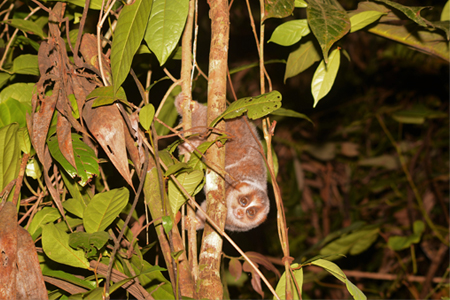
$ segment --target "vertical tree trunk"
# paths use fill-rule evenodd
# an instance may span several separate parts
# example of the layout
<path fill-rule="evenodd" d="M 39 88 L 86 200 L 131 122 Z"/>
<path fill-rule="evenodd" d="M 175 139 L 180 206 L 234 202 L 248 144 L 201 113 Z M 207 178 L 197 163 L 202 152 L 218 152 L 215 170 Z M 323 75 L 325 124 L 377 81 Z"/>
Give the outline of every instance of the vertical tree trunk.
<path fill-rule="evenodd" d="M 212 34 L 209 60 L 208 89 L 208 125 L 226 109 L 226 76 L 228 53 L 229 27 L 229 20 L 228 1 L 224 0 L 208 0 L 210 7 L 211 29 Z M 222 246 L 223 242 L 221 236 L 212 228 L 206 223 L 204 231 L 200 254 L 199 267 L 200 272 L 197 284 L 197 298 L 206 299 L 223 299 L 223 289 L 220 278 L 220 267 Z M 206 173 L 206 184 L 207 210 L 208 215 L 223 229 L 225 225 L 226 215 L 225 188 L 225 182 L 219 175 L 209 168 Z M 225 163 L 225 147 L 218 147 L 217 144 L 211 147 L 206 154 L 207 159 L 216 163 L 224 169 Z M 222 120 L 217 126 L 218 129 L 225 130 L 225 124 Z M 216 135 L 211 134 L 208 140 L 214 140 Z"/>

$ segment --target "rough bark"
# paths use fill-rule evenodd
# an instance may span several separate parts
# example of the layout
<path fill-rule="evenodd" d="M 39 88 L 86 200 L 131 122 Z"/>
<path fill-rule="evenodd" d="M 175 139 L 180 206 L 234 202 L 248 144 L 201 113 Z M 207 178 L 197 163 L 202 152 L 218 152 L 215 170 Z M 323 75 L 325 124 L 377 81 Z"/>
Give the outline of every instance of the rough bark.
<path fill-rule="evenodd" d="M 229 27 L 229 20 L 228 1 L 224 0 L 217 1 L 208 1 L 210 7 L 211 29 L 212 34 L 209 60 L 208 101 L 208 125 L 226 109 L 226 76 L 228 53 Z M 199 278 L 197 282 L 197 290 L 196 298 L 209 299 L 223 299 L 223 289 L 220 277 L 220 270 L 221 254 L 223 241 L 220 235 L 211 227 L 207 223 L 205 226 L 199 260 Z M 206 173 L 206 183 L 207 213 L 219 227 L 223 230 L 225 225 L 226 215 L 225 188 L 224 180 L 216 173 L 209 168 Z M 207 161 L 213 161 L 224 169 L 225 163 L 225 147 L 220 147 L 216 144 L 211 147 L 206 154 Z M 217 126 L 218 129 L 225 130 L 225 124 L 222 120 Z M 214 140 L 216 136 L 211 135 L 208 140 Z"/>

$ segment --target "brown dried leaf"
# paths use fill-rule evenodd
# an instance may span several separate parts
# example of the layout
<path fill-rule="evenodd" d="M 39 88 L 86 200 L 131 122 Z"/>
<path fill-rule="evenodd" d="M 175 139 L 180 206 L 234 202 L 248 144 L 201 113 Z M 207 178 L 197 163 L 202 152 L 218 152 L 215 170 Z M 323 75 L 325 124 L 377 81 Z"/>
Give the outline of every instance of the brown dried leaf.
<path fill-rule="evenodd" d="M 114 105 L 103 106 L 92 108 L 93 101 L 88 101 L 85 105 L 83 112 L 85 121 L 89 129 L 98 142 L 102 147 L 109 158 L 119 172 L 131 187 L 133 187 L 131 179 L 131 175 L 128 166 L 128 161 L 126 149 L 126 145 L 124 127 L 124 122 L 116 106 Z"/>
<path fill-rule="evenodd" d="M 18 245 L 17 254 L 17 266 L 16 283 L 17 299 L 48 299 L 48 295 L 39 263 L 34 242 L 29 233 L 17 224 Z"/>
<path fill-rule="evenodd" d="M 58 145 L 63 155 L 72 166 L 76 169 L 76 165 L 74 155 L 72 143 L 71 128 L 70 124 L 64 116 L 58 111 L 57 129 L 57 133 Z"/>
<path fill-rule="evenodd" d="M 273 264 L 263 255 L 259 253 L 251 251 L 247 251 L 246 254 L 252 261 L 252 262 L 263 265 L 267 270 L 272 271 L 279 277 L 282 275 L 280 273 Z"/>
<path fill-rule="evenodd" d="M 246 272 L 250 272 L 252 273 L 252 277 L 251 282 L 253 289 L 264 298 L 264 293 L 262 290 L 260 277 L 250 265 L 246 260 L 243 264 L 243 270 Z M 255 262 L 256 267 L 258 267 L 258 266 Z"/>
<path fill-rule="evenodd" d="M 44 97 L 42 101 L 41 106 L 38 112 L 33 113 L 33 124 L 31 141 L 41 162 L 45 161 L 44 160 L 44 151 L 45 143 L 49 127 L 56 105 L 58 93 L 54 93 L 50 96 Z M 55 85 L 55 90 L 59 90 L 59 84 L 58 81 Z"/>
<path fill-rule="evenodd" d="M 235 282 L 236 281 L 241 277 L 242 271 L 242 266 L 241 262 L 237 259 L 234 258 L 230 260 L 229 265 L 229 271 L 231 275 L 235 278 Z"/>
<path fill-rule="evenodd" d="M 17 269 L 16 267 L 17 261 L 17 212 L 15 207 L 12 202 L 6 202 L 0 212 L 0 290 L 0 299 L 16 299 L 16 292 L 15 281 Z"/>

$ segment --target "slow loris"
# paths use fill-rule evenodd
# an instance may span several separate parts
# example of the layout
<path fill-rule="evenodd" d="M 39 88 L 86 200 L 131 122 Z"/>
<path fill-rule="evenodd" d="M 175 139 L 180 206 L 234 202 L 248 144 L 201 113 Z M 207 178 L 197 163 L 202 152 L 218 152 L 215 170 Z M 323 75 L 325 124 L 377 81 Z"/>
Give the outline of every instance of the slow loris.
<path fill-rule="evenodd" d="M 225 229 L 232 231 L 247 231 L 260 225 L 266 218 L 269 211 L 269 200 L 267 194 L 267 187 L 265 162 L 261 154 L 258 150 L 259 146 L 255 139 L 258 135 L 255 126 L 249 122 L 247 126 L 246 116 L 243 116 L 226 121 L 226 132 L 233 138 L 229 138 L 225 144 L 226 149 L 225 164 L 225 169 L 230 176 L 225 176 L 226 188 L 227 217 L 225 225 Z M 191 101 L 192 119 L 192 133 L 205 133 L 207 125 L 207 107 L 195 101 Z M 207 140 L 200 135 L 189 139 L 190 143 L 196 147 Z M 180 147 L 180 154 L 194 151 L 193 147 L 187 143 L 183 143 Z M 182 112 L 181 106 L 183 95 L 179 94 L 175 100 L 175 105 L 180 116 Z M 200 229 L 204 228 L 205 218 L 201 212 L 197 212 L 196 216 L 201 225 L 196 229 Z M 206 199 L 200 206 L 206 211 Z"/>

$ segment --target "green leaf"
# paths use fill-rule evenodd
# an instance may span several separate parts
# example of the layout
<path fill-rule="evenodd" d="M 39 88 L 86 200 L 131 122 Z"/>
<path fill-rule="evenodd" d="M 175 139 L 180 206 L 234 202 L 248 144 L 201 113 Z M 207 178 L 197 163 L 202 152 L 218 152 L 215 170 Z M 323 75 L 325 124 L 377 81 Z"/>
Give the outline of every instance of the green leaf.
<path fill-rule="evenodd" d="M 154 118 L 155 110 L 154 106 L 151 104 L 146 104 L 139 112 L 139 119 L 140 123 L 145 130 L 147 131 L 149 130 Z"/>
<path fill-rule="evenodd" d="M 121 86 L 116 92 L 113 86 L 101 86 L 103 87 L 98 87 L 91 92 L 86 98 L 86 100 L 93 99 L 91 98 L 96 98 L 93 103 L 92 107 L 96 107 L 104 105 L 109 105 L 113 103 L 118 100 L 128 105 L 128 103 L 125 92 Z"/>
<path fill-rule="evenodd" d="M 320 250 L 320 255 L 346 255 L 348 252 L 352 255 L 356 255 L 361 253 L 368 249 L 375 241 L 378 237 L 379 229 L 375 228 L 376 229 L 363 229 L 344 236 L 332 242 Z"/>
<path fill-rule="evenodd" d="M 54 224 L 50 224 L 43 226 L 42 235 L 42 246 L 45 254 L 51 259 L 59 263 L 75 267 L 87 269 L 89 268 L 89 263 L 87 259 L 86 259 L 82 250 L 75 250 L 69 246 L 69 235 L 60 229 L 56 228 Z"/>
<path fill-rule="evenodd" d="M 169 232 L 172 230 L 173 224 L 172 218 L 169 216 L 163 216 L 162 219 L 162 223 L 164 230 L 167 235 L 169 235 Z"/>
<path fill-rule="evenodd" d="M 286 273 L 284 272 L 280 278 L 280 279 L 277 284 L 276 288 L 276 292 L 280 299 L 286 299 Z M 303 281 L 303 270 L 301 267 L 300 269 L 294 270 L 293 269 L 293 273 L 296 279 L 299 286 L 300 291 L 301 293 Z M 295 287 L 295 285 L 293 280 L 291 280 L 291 285 L 293 289 L 292 299 L 296 300 L 300 299 L 300 297 Z M 292 263 L 291 268 L 298 268 L 298 264 L 293 264 Z M 273 299 L 277 299 L 274 296 Z"/>
<path fill-rule="evenodd" d="M 311 85 L 311 89 L 314 99 L 314 103 L 313 107 L 315 107 L 320 100 L 325 96 L 326 96 L 331 89 L 334 83 L 340 64 L 340 51 L 338 47 L 330 55 L 328 64 L 325 64 L 324 60 L 320 63 L 314 74 Z"/>
<path fill-rule="evenodd" d="M 86 256 L 88 259 L 94 257 L 98 256 L 98 252 L 103 248 L 110 238 L 108 233 L 104 231 L 100 231 L 92 233 L 80 232 L 74 232 L 69 235 L 69 245 L 73 248 L 78 249 L 82 249 L 86 252 Z"/>
<path fill-rule="evenodd" d="M 301 44 L 299 48 L 290 53 L 286 64 L 286 68 L 284 80 L 285 82 L 289 78 L 293 77 L 307 69 L 317 61 L 319 61 L 321 57 L 314 44 L 313 41 L 310 40 Z"/>
<path fill-rule="evenodd" d="M 31 101 L 33 92 L 35 89 L 35 84 L 33 83 L 17 83 L 10 85 L 2 90 L 0 93 L 0 104 L 10 98 L 16 99 L 20 102 L 30 106 L 31 108 Z"/>
<path fill-rule="evenodd" d="M 0 88 L 2 88 L 8 81 L 11 77 L 11 75 L 5 72 L 0 72 Z"/>
<path fill-rule="evenodd" d="M 293 110 L 287 109 L 280 107 L 280 108 L 272 112 L 271 115 L 281 116 L 297 118 L 304 119 L 308 121 L 313 124 L 314 124 L 311 119 L 304 114 L 300 113 L 297 112 Z"/>
<path fill-rule="evenodd" d="M 168 168 L 164 174 L 165 177 L 167 177 L 171 175 L 176 173 L 181 170 L 184 170 L 188 172 L 192 171 L 192 168 L 186 163 L 179 163 L 181 162 L 173 164 L 169 167 Z"/>
<path fill-rule="evenodd" d="M 392 114 L 392 117 L 397 121 L 401 123 L 410 124 L 423 124 L 426 119 L 441 118 L 447 118 L 448 114 L 444 112 L 430 109 L 422 105 L 414 105 L 412 108 L 398 111 Z"/>
<path fill-rule="evenodd" d="M 191 196 L 192 196 L 197 187 L 203 179 L 204 175 L 202 171 L 196 170 L 189 173 L 183 173 L 176 176 L 176 178 L 179 182 L 186 190 Z M 186 201 L 188 198 L 184 194 L 173 181 L 171 178 L 168 185 L 168 192 L 171 209 L 174 215 Z"/>
<path fill-rule="evenodd" d="M 214 127 L 220 119 L 229 119 L 238 117 L 247 111 L 247 116 L 251 119 L 255 119 L 263 117 L 269 114 L 281 106 L 281 94 L 277 91 L 273 91 L 259 96 L 242 98 L 234 102 L 218 117 L 210 124 L 210 127 Z"/>
<path fill-rule="evenodd" d="M 189 1 L 185 0 L 153 0 L 153 6 L 144 38 L 151 51 L 155 54 L 161 66 L 166 62 L 177 45 L 184 28 L 189 8 Z"/>
<path fill-rule="evenodd" d="M 7 99 L 7 100 L 0 103 L 0 127 L 8 125 L 12 123 L 18 123 L 20 127 L 26 127 L 26 114 L 31 112 L 31 106 L 12 98 Z"/>
<path fill-rule="evenodd" d="M 37 55 L 25 54 L 21 55 L 14 59 L 12 71 L 15 73 L 20 74 L 39 76 L 39 70 L 38 59 Z"/>
<path fill-rule="evenodd" d="M 308 0 L 307 14 L 307 18 L 311 29 L 320 44 L 325 62 L 328 63 L 328 53 L 334 43 L 343 37 L 350 29 L 350 21 L 345 10 L 341 6 L 337 0 Z"/>
<path fill-rule="evenodd" d="M 87 206 L 84 213 L 83 222 L 86 232 L 91 233 L 105 230 L 114 220 L 125 207 L 129 197 L 129 191 L 125 188 L 120 188 L 98 194 L 95 195 Z"/>
<path fill-rule="evenodd" d="M 161 268 L 157 266 L 153 266 L 144 260 L 140 261 L 135 255 L 131 259 L 131 263 L 132 267 L 136 274 L 139 274 L 138 278 L 141 285 L 146 287 L 147 291 L 152 294 L 153 299 L 175 299 L 173 292 L 172 285 L 164 276 L 161 272 Z M 164 284 L 160 285 L 161 282 L 164 282 Z"/>
<path fill-rule="evenodd" d="M 37 160 L 36 160 L 32 158 L 28 161 L 26 168 L 26 175 L 36 180 L 36 179 L 41 177 L 42 173 L 41 167 L 40 166 Z"/>
<path fill-rule="evenodd" d="M 268 42 L 273 42 L 280 45 L 285 46 L 289 46 L 294 44 L 301 40 L 302 37 L 308 35 L 310 31 L 306 18 L 301 20 L 294 20 L 286 22 L 278 26 L 274 31 L 271 37 Z"/>
<path fill-rule="evenodd" d="M 17 123 L 13 123 L 2 128 L 0 128 L 0 191 L 2 191 L 11 181 L 16 179 L 18 175 L 20 167 L 20 149 L 19 142 L 17 137 L 17 133 L 19 129 L 19 125 Z M 11 201 L 13 196 L 15 187 L 10 191 L 7 201 Z"/>
<path fill-rule="evenodd" d="M 70 213 L 71 213 L 80 218 L 83 218 L 84 211 L 86 207 L 86 205 L 78 200 L 74 198 L 70 198 L 62 203 L 65 210 L 66 210 Z"/>
<path fill-rule="evenodd" d="M 294 4 L 292 0 L 279 0 L 277 1 L 264 1 L 264 14 L 263 21 L 264 21 L 269 18 L 283 18 L 287 17 L 292 14 L 292 13 L 294 9 Z"/>
<path fill-rule="evenodd" d="M 28 228 L 28 231 L 33 238 L 34 241 L 41 233 L 42 231 L 42 226 L 43 226 L 49 223 L 52 223 L 58 219 L 62 217 L 61 216 L 57 208 L 49 207 L 44 207 L 44 208 L 36 213 L 33 218 Z"/>
<path fill-rule="evenodd" d="M 133 57 L 138 49 L 144 35 L 150 12 L 152 9 L 152 1 L 144 0 L 136 0 L 130 5 L 125 5 L 119 16 L 111 48 L 111 63 L 114 91 L 117 91 L 126 78 L 130 70 Z"/>
<path fill-rule="evenodd" d="M 450 1 L 447 1 L 445 5 L 441 14 L 440 20 L 443 21 L 449 21 L 450 19 Z"/>
<path fill-rule="evenodd" d="M 96 287 L 96 282 L 94 281 L 83 280 L 79 278 L 72 274 L 59 270 L 53 270 L 48 267 L 45 264 L 42 268 L 42 275 L 60 279 L 64 281 L 68 282 L 87 289 L 92 289 Z"/>
<path fill-rule="evenodd" d="M 72 230 L 76 227 L 82 225 L 83 223 L 82 219 L 78 218 L 73 218 L 70 216 L 66 215 L 66 218 L 67 222 Z M 69 231 L 69 227 L 67 226 L 66 222 L 58 222 L 60 223 L 56 223 L 55 226 L 58 230 L 66 232 Z"/>
<path fill-rule="evenodd" d="M 389 6 L 394 8 L 400 11 L 411 20 L 421 26 L 426 27 L 431 26 L 430 22 L 420 16 L 420 12 L 424 9 L 427 8 L 431 8 L 429 7 L 412 7 L 404 6 L 398 3 L 388 0 L 375 0 L 378 2 L 384 3 Z"/>
<path fill-rule="evenodd" d="M 414 222 L 413 227 L 414 232 L 412 235 L 408 236 L 393 236 L 389 237 L 388 241 L 388 245 L 392 250 L 396 251 L 400 251 L 404 249 L 409 248 L 412 244 L 416 244 L 420 242 L 421 236 L 425 228 L 423 221 L 419 220 L 418 220 Z"/>
<path fill-rule="evenodd" d="M 74 179 L 76 175 L 80 177 L 79 185 L 85 186 L 94 175 L 99 175 L 99 171 L 98 160 L 92 148 L 91 148 L 81 140 L 81 136 L 75 133 L 72 133 L 72 143 L 74 152 L 74 156 L 77 169 L 72 166 L 63 155 L 60 149 L 58 144 L 57 137 L 53 136 L 48 139 L 48 145 L 50 152 L 52 156 L 66 171 Z"/>
<path fill-rule="evenodd" d="M 78 105 L 75 98 L 74 94 L 70 94 L 68 97 L 69 100 L 71 104 L 72 108 L 72 115 L 75 119 L 79 119 L 79 112 Z"/>
<path fill-rule="evenodd" d="M 306 0 L 295 0 L 294 4 L 296 8 L 306 8 L 308 6 L 306 2 L 304 1 Z"/>
<path fill-rule="evenodd" d="M 19 29 L 27 33 L 34 34 L 40 36 L 41 38 L 45 38 L 45 35 L 42 29 L 42 28 L 32 21 L 28 20 L 18 19 L 8 19 L 10 20 L 5 20 L 1 22 L 11 26 Z"/>
<path fill-rule="evenodd" d="M 19 129 L 17 133 L 19 142 L 19 146 L 22 152 L 29 154 L 31 153 L 31 141 L 29 136 L 28 131 L 26 127 L 23 127 Z"/>
<path fill-rule="evenodd" d="M 376 11 L 365 11 L 354 15 L 350 17 L 351 27 L 350 32 L 354 32 L 363 28 L 369 25 L 378 20 L 381 16 L 385 15 L 387 14 L 382 12 Z"/>

